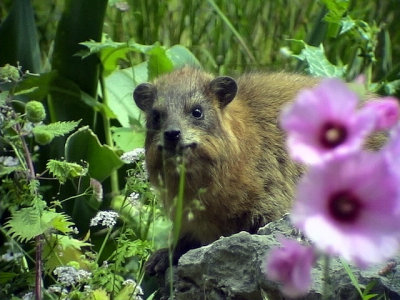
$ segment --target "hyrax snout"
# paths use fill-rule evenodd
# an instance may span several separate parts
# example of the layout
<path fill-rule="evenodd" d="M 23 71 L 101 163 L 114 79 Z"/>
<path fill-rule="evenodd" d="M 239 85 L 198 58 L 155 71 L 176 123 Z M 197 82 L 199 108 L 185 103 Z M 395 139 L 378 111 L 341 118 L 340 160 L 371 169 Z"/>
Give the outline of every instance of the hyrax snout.
<path fill-rule="evenodd" d="M 281 73 L 269 74 L 254 73 L 241 76 L 236 80 L 228 76 L 216 77 L 200 70 L 186 67 L 160 77 L 152 83 L 139 84 L 134 91 L 134 99 L 138 107 L 145 112 L 147 132 L 145 144 L 147 166 L 151 183 L 160 189 L 165 208 L 172 218 L 175 210 L 174 201 L 178 193 L 179 175 L 178 164 L 183 163 L 185 167 L 184 207 L 180 238 L 174 254 L 175 260 L 188 249 L 209 243 L 223 236 L 229 235 L 243 230 L 254 232 L 261 226 L 280 217 L 289 210 L 295 183 L 301 171 L 287 156 L 284 143 L 284 135 L 278 124 L 278 116 L 283 105 L 292 100 L 300 89 L 316 84 L 317 80 L 305 76 Z M 156 257 L 149 264 L 150 273 L 155 270 L 160 259 Z"/>

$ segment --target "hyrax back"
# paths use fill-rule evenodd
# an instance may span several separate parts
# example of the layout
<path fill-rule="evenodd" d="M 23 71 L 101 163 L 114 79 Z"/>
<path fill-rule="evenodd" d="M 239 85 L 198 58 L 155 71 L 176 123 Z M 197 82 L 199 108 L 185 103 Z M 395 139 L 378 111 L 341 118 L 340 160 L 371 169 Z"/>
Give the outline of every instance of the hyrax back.
<path fill-rule="evenodd" d="M 186 173 L 184 199 L 184 216 L 182 222 L 182 240 L 191 241 L 185 248 L 207 244 L 223 236 L 229 235 L 243 230 L 254 232 L 259 227 L 282 216 L 290 207 L 295 182 L 300 174 L 299 168 L 290 161 L 285 150 L 283 133 L 278 125 L 278 117 L 283 104 L 292 100 L 300 89 L 315 84 L 317 80 L 304 76 L 283 73 L 269 74 L 249 74 L 241 76 L 236 81 L 229 77 L 218 77 L 214 79 L 212 75 L 196 69 L 184 68 L 161 77 L 152 84 L 141 84 L 134 90 L 134 98 L 138 107 L 145 111 L 147 117 L 146 160 L 151 183 L 163 190 L 163 200 L 166 208 L 173 216 L 174 202 L 179 181 L 178 160 L 185 164 Z"/>

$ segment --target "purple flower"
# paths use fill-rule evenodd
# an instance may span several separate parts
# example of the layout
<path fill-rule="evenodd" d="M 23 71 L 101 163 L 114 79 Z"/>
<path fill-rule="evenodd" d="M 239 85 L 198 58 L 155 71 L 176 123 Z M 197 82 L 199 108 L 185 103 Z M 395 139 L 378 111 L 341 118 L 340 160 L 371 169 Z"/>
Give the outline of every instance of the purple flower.
<path fill-rule="evenodd" d="M 392 256 L 398 250 L 400 225 L 399 176 L 393 172 L 388 157 L 378 153 L 358 152 L 345 157 L 337 157 L 322 164 L 312 167 L 298 185 L 297 198 L 295 202 L 292 214 L 292 222 L 314 243 L 316 247 L 330 254 L 339 255 L 361 267 L 374 263 L 379 263 Z"/>
<path fill-rule="evenodd" d="M 392 127 L 396 124 L 399 119 L 399 103 L 397 99 L 393 97 L 386 97 L 373 101 L 369 101 L 365 103 L 365 108 L 370 109 L 376 113 L 377 117 L 375 124 L 375 130 L 383 130 L 388 129 Z"/>
<path fill-rule="evenodd" d="M 311 284 L 311 269 L 315 258 L 314 253 L 312 248 L 301 245 L 297 241 L 281 238 L 282 248 L 274 248 L 269 252 L 265 266 L 265 273 L 268 279 L 282 283 L 282 287 L 281 289 L 282 293 L 289 297 L 298 297 L 306 294 L 310 288 Z"/>
<path fill-rule="evenodd" d="M 289 152 L 294 160 L 310 164 L 320 163 L 337 155 L 341 155 L 359 150 L 362 146 L 365 137 L 373 130 L 375 121 L 375 113 L 369 109 L 357 110 L 358 99 L 355 93 L 351 92 L 344 83 L 336 79 L 327 79 L 318 86 L 314 88 L 300 92 L 295 102 L 282 111 L 281 120 L 281 124 L 283 128 L 287 133 L 287 143 Z"/>

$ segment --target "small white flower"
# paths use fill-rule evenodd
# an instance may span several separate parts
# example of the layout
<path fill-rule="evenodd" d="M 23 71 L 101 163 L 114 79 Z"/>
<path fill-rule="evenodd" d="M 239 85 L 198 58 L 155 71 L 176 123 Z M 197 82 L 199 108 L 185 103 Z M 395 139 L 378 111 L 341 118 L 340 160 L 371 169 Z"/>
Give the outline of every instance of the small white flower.
<path fill-rule="evenodd" d="M 143 148 L 137 148 L 133 150 L 128 152 L 123 153 L 120 158 L 122 160 L 126 163 L 133 163 L 139 160 L 143 157 L 145 153 L 145 149 Z"/>
<path fill-rule="evenodd" d="M 67 286 L 72 286 L 85 280 L 91 277 L 91 273 L 84 270 L 78 270 L 73 267 L 67 266 L 61 266 L 56 268 L 53 272 L 57 277 L 59 282 L 63 285 L 69 287 Z"/>
<path fill-rule="evenodd" d="M 136 282 L 132 279 L 128 279 L 126 280 L 121 284 L 124 285 L 136 285 Z"/>
<path fill-rule="evenodd" d="M 52 293 L 56 293 L 58 294 L 62 293 L 62 289 L 63 291 L 62 287 L 54 285 L 50 286 L 49 285 L 48 291 Z"/>
<path fill-rule="evenodd" d="M 127 198 L 127 199 L 133 207 L 134 206 L 140 206 L 140 202 L 139 200 L 140 194 L 136 192 L 132 192 Z"/>
<path fill-rule="evenodd" d="M 34 300 L 34 297 L 33 292 L 29 292 L 23 296 L 22 299 L 23 300 Z"/>
<path fill-rule="evenodd" d="M 111 211 L 99 211 L 94 218 L 91 219 L 90 226 L 91 227 L 97 226 L 99 224 L 106 227 L 110 228 L 114 226 L 116 224 L 116 220 L 118 217 L 119 216 L 118 213 Z"/>
<path fill-rule="evenodd" d="M 92 290 L 91 286 L 89 285 L 84 285 L 84 291 L 87 292 L 91 292 Z"/>
<path fill-rule="evenodd" d="M 79 231 L 77 227 L 73 227 L 72 230 L 73 233 L 75 234 L 79 234 Z"/>
<path fill-rule="evenodd" d="M 17 158 L 9 156 L 0 156 L 0 163 L 7 167 L 11 167 L 19 165 L 19 162 Z"/>
<path fill-rule="evenodd" d="M 10 262 L 15 260 L 23 256 L 23 254 L 18 252 L 14 253 L 15 252 L 8 252 L 6 253 L 1 256 L 1 260 L 5 261 L 6 262 Z"/>

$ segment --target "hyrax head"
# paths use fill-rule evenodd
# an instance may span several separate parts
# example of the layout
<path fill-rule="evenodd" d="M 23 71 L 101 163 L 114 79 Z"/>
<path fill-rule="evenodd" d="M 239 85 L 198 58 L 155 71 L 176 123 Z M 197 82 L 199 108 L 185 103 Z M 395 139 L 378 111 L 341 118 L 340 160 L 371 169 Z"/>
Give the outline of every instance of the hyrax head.
<path fill-rule="evenodd" d="M 147 121 L 146 152 L 151 147 L 162 150 L 169 156 L 179 155 L 190 149 L 193 150 L 200 146 L 211 136 L 217 136 L 221 130 L 220 113 L 235 97 L 237 90 L 237 85 L 234 79 L 227 77 L 218 77 L 214 79 L 209 75 L 197 70 L 185 68 L 159 78 L 154 84 L 144 83 L 137 86 L 134 91 L 133 96 L 137 106 L 146 113 Z"/>

